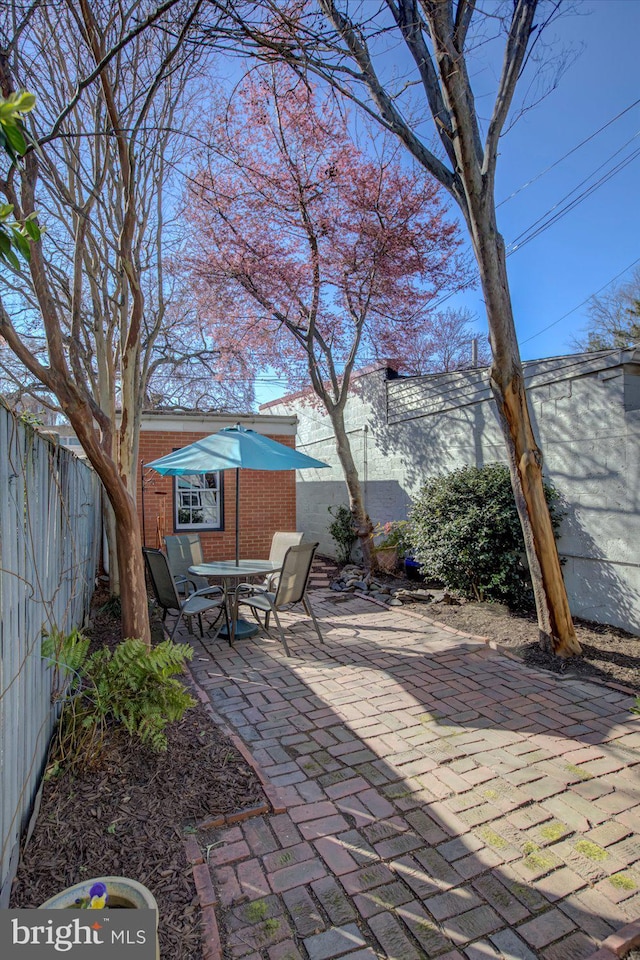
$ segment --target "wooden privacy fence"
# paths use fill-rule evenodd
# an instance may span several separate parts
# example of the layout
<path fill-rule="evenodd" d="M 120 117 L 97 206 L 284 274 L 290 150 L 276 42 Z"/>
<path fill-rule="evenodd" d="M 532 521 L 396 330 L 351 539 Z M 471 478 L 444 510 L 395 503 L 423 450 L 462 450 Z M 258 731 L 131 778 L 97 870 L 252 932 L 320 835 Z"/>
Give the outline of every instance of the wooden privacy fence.
<path fill-rule="evenodd" d="M 41 657 L 41 636 L 55 627 L 65 634 L 85 620 L 94 587 L 101 539 L 100 484 L 93 470 L 67 450 L 43 438 L 0 404 L 0 843 L 0 908 L 7 906 L 10 885 L 17 863 L 20 838 L 38 788 L 56 715 L 51 699 L 53 671 Z"/>

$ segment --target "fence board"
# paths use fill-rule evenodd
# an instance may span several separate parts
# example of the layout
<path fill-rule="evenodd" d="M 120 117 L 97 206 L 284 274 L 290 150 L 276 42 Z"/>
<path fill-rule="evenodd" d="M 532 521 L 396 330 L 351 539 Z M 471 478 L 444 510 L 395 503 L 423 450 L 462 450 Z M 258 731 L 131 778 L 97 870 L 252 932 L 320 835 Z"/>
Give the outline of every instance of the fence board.
<path fill-rule="evenodd" d="M 51 701 L 52 671 L 41 658 L 41 635 L 54 627 L 65 633 L 82 623 L 88 611 L 95 580 L 101 539 L 100 484 L 93 471 L 69 451 L 46 440 L 0 405 L 0 618 L 0 876 L 0 908 L 7 906 L 20 838 L 37 791 L 55 718 L 55 708 Z"/>

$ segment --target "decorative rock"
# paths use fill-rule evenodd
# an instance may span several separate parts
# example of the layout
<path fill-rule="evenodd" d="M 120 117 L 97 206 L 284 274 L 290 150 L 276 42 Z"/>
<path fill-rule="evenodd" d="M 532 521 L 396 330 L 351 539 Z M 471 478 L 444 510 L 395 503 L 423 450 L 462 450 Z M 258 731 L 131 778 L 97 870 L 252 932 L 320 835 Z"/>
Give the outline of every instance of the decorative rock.
<path fill-rule="evenodd" d="M 402 605 L 402 601 L 394 597 L 388 601 L 388 605 L 391 606 L 400 606 Z"/>
<path fill-rule="evenodd" d="M 339 592 L 343 590 L 344 588 L 341 582 L 339 581 L 333 581 L 330 585 L 330 589 L 334 591 L 338 591 Z"/>
<path fill-rule="evenodd" d="M 442 598 L 441 602 L 448 605 L 461 605 L 459 600 L 453 597 L 449 593 L 445 593 Z"/>

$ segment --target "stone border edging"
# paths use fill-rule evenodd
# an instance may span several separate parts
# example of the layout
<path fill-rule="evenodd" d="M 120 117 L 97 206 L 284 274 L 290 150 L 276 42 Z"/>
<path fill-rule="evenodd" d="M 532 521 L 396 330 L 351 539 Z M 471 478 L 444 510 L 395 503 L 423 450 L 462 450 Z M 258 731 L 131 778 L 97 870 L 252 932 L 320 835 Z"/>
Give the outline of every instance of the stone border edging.
<path fill-rule="evenodd" d="M 624 958 L 629 951 L 640 945 L 640 920 L 638 920 L 626 925 L 618 931 L 605 939 L 597 952 L 589 956 L 586 960 L 618 960 L 618 958 Z"/>
<path fill-rule="evenodd" d="M 278 790 L 270 781 L 245 744 L 214 709 L 205 690 L 199 684 L 188 665 L 187 671 L 191 683 L 200 701 L 214 723 L 229 740 L 258 777 L 268 802 L 230 814 L 222 815 L 197 823 L 198 829 L 213 829 L 223 827 L 271 812 L 278 814 L 286 812 L 286 807 L 282 801 Z M 187 861 L 192 868 L 192 873 L 201 910 L 201 935 L 203 960 L 222 960 L 222 951 L 220 935 L 216 915 L 217 900 L 208 863 L 204 859 L 198 843 L 193 837 L 183 840 Z"/>
<path fill-rule="evenodd" d="M 188 863 L 192 866 L 192 873 L 201 910 L 201 933 L 203 960 L 222 960 L 222 950 L 215 910 L 218 902 L 214 890 L 208 865 L 204 860 L 198 843 L 192 838 L 187 838 L 184 842 L 185 851 Z"/>
<path fill-rule="evenodd" d="M 423 613 L 418 613 L 409 609 L 409 605 L 402 604 L 402 609 L 408 615 L 421 620 L 426 620 L 431 624 L 452 634 L 481 642 L 490 648 L 504 656 L 517 662 L 524 663 L 523 659 L 514 654 L 506 647 L 487 637 L 480 635 L 476 635 L 454 628 Z M 612 680 L 608 681 L 601 678 L 569 676 L 553 672 L 534 664 L 528 664 L 549 673 L 561 681 L 572 681 L 594 683 L 601 686 L 621 692 L 634 697 L 640 697 L 638 691 Z M 396 609 L 368 595 L 355 591 L 351 595 L 368 601 L 388 610 Z"/>

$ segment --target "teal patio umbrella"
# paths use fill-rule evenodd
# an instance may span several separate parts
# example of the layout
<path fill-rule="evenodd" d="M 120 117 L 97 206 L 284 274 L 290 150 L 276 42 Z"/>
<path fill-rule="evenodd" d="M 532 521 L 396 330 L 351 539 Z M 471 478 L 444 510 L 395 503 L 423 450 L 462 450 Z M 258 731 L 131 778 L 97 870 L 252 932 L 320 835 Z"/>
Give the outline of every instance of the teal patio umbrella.
<path fill-rule="evenodd" d="M 306 455 L 240 425 L 231 426 L 145 465 L 163 475 L 174 476 L 209 473 L 230 469 L 236 469 L 236 565 L 239 561 L 239 469 L 268 470 L 275 471 L 330 467 L 326 463 Z"/>

